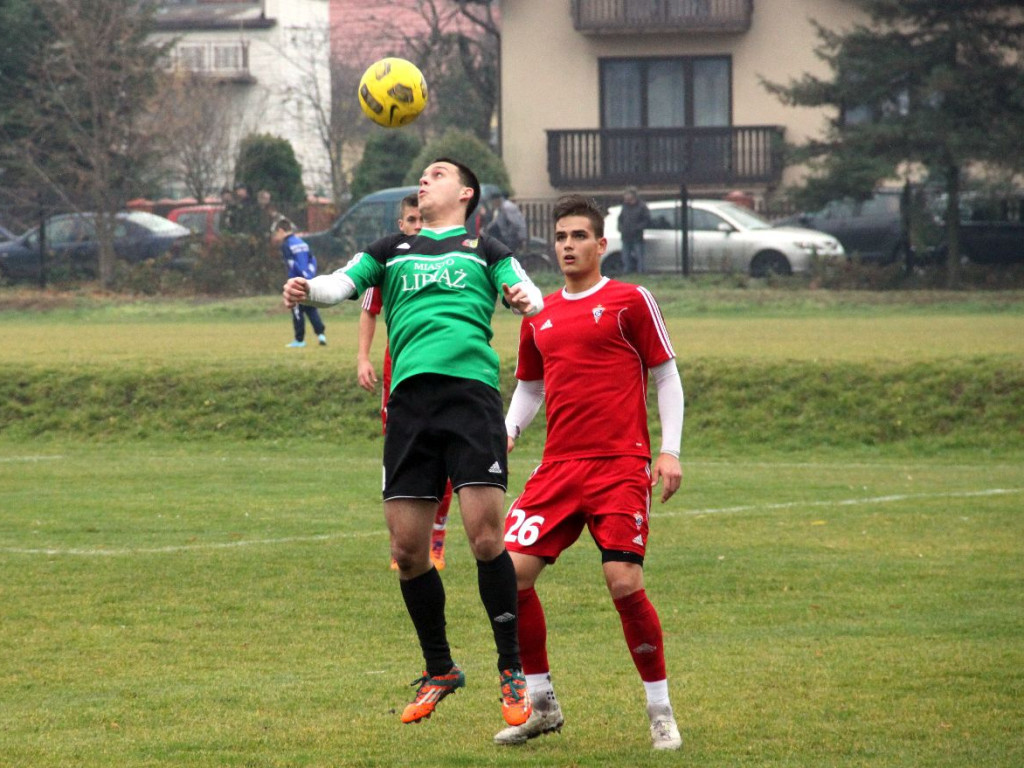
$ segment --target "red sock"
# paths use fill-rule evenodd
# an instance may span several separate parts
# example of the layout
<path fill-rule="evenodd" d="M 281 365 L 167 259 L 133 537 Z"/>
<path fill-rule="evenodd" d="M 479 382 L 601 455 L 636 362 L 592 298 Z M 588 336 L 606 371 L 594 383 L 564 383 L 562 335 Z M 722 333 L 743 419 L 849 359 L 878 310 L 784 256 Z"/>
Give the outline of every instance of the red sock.
<path fill-rule="evenodd" d="M 518 591 L 518 637 L 524 674 L 541 674 L 549 671 L 548 659 L 546 647 L 546 621 L 542 605 L 534 587 Z"/>
<path fill-rule="evenodd" d="M 645 682 L 653 682 L 666 679 L 666 671 L 662 630 L 657 612 L 647 597 L 645 590 L 641 589 L 625 597 L 613 601 L 619 614 L 628 648 L 641 678 Z M 522 593 L 520 593 L 520 606 L 522 606 Z"/>

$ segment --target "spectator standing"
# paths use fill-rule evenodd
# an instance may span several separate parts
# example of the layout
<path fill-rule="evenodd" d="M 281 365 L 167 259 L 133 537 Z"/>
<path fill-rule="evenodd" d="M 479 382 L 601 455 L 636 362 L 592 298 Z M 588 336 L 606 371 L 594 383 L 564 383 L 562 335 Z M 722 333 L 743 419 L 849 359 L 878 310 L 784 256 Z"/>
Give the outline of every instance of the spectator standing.
<path fill-rule="evenodd" d="M 526 723 L 504 729 L 494 737 L 497 744 L 517 744 L 562 727 L 564 719 L 552 685 L 548 662 L 546 619 L 535 584 L 542 571 L 575 542 L 586 526 L 599 549 L 605 582 L 620 619 L 626 643 L 645 690 L 652 743 L 656 750 L 677 750 L 682 743 L 670 703 L 661 623 L 644 587 L 643 566 L 648 544 L 652 489 L 661 481 L 663 504 L 678 490 L 682 475 L 679 459 L 684 405 L 682 386 L 667 329 L 654 297 L 645 288 L 601 276 L 599 263 L 606 246 L 603 215 L 594 202 L 575 194 L 561 198 L 554 209 L 556 253 L 566 286 L 545 299 L 543 311 L 523 320 L 516 373 L 517 383 L 506 417 L 509 450 L 543 404 L 546 408 L 547 434 L 542 463 L 534 470 L 507 515 L 505 540 L 517 573 L 520 648 L 533 711 Z M 649 374 L 655 380 L 662 433 L 660 449 L 652 465 L 646 403 Z"/>
<path fill-rule="evenodd" d="M 649 209 L 645 202 L 639 197 L 636 187 L 630 186 L 624 191 L 623 202 L 618 220 L 618 227 L 622 243 L 622 253 L 624 273 L 641 273 L 645 272 L 644 251 L 644 231 L 650 224 L 651 218 Z"/>
<path fill-rule="evenodd" d="M 297 277 L 310 280 L 317 276 L 317 262 L 307 243 L 294 233 L 294 226 L 290 220 L 280 216 L 271 229 L 270 237 L 271 245 L 280 249 L 281 255 L 287 266 L 289 279 Z M 297 304 L 291 307 L 293 324 L 294 340 L 285 346 L 292 348 L 305 348 L 305 325 L 308 318 L 321 346 L 326 346 L 325 326 L 316 307 Z"/>
<path fill-rule="evenodd" d="M 269 232 L 277 218 L 281 215 L 272 201 L 272 195 L 270 191 L 266 189 L 260 189 L 257 193 L 256 205 L 258 210 L 259 224 L 259 232 Z"/>
<path fill-rule="evenodd" d="M 260 213 L 255 203 L 250 196 L 248 188 L 244 183 L 237 183 L 233 191 L 234 201 L 225 212 L 226 228 L 229 232 L 256 237 L 261 235 L 263 231 L 260 226 Z"/>
<path fill-rule="evenodd" d="M 486 234 L 504 243 L 514 254 L 527 242 L 527 224 L 524 216 L 516 204 L 498 191 L 492 194 L 488 202 L 492 217 Z"/>

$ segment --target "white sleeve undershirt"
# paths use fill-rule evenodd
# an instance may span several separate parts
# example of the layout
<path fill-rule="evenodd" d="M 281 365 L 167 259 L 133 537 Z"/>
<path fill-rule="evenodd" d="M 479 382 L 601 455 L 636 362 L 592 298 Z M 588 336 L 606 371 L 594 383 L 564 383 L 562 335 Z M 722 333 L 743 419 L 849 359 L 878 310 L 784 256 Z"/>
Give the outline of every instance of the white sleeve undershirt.
<path fill-rule="evenodd" d="M 530 381 L 519 381 L 513 393 L 505 421 L 507 435 L 515 440 L 532 421 L 544 401 L 544 383 L 542 379 Z"/>
<path fill-rule="evenodd" d="M 309 299 L 304 303 L 311 306 L 322 307 L 328 307 L 339 303 L 356 294 L 356 285 L 341 269 L 329 274 L 318 276 L 308 281 L 309 289 Z"/>
<path fill-rule="evenodd" d="M 662 435 L 662 443 L 660 452 L 679 457 L 681 444 L 684 416 L 684 393 L 675 358 L 673 358 L 651 369 L 656 384 L 658 401 L 659 417 Z"/>
<path fill-rule="evenodd" d="M 528 312 L 526 316 L 533 316 L 539 313 L 543 308 L 544 304 L 543 295 L 540 289 L 533 283 L 531 279 L 527 278 L 516 284 L 523 287 L 529 300 L 533 307 L 532 311 Z M 512 307 L 513 314 L 518 315 L 524 314 Z"/>

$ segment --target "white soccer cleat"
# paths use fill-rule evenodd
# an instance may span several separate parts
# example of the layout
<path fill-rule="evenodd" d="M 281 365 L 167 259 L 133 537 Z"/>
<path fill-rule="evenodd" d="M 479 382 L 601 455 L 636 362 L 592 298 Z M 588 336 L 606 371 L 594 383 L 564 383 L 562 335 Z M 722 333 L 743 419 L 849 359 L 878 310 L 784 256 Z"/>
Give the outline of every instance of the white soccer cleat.
<path fill-rule="evenodd" d="M 648 713 L 650 720 L 650 730 L 653 748 L 659 750 L 676 750 L 682 746 L 682 739 L 675 720 L 671 706 L 666 705 L 654 707 L 648 707 Z"/>
<path fill-rule="evenodd" d="M 559 705 L 557 701 L 534 702 L 533 710 L 526 722 L 520 725 L 507 727 L 494 736 L 494 743 L 501 745 L 517 745 L 547 733 L 560 731 L 564 723 L 564 719 Z"/>

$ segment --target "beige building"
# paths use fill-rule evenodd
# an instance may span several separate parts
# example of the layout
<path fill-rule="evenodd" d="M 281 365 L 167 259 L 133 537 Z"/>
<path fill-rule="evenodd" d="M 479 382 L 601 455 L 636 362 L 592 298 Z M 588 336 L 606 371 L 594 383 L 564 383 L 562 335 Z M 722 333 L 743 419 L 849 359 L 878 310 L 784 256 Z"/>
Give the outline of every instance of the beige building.
<path fill-rule="evenodd" d="M 288 139 L 303 170 L 303 182 L 309 192 L 331 188 L 329 163 L 318 130 L 316 101 L 326 102 L 330 95 L 328 0 L 161 0 L 155 15 L 154 43 L 171 43 L 167 64 L 169 68 L 202 77 L 222 86 L 222 97 L 232 116 L 230 148 L 219 171 L 225 184 L 232 180 L 238 144 L 248 134 L 264 133 Z M 168 193 L 179 194 L 181 189 L 170 189 Z"/>
<path fill-rule="evenodd" d="M 787 107 L 764 89 L 761 80 L 784 83 L 808 73 L 829 77 L 829 67 L 814 54 L 819 43 L 811 19 L 832 30 L 849 29 L 861 13 L 850 0 L 502 0 L 501 101 L 502 153 L 518 198 L 551 198 L 570 190 L 600 195 L 616 194 L 627 184 L 637 185 L 646 196 L 678 192 L 682 183 L 694 195 L 718 195 L 740 189 L 760 200 L 770 191 L 799 179 L 799 170 L 782 168 L 781 142 L 799 143 L 821 134 L 830 115 L 822 110 Z"/>

